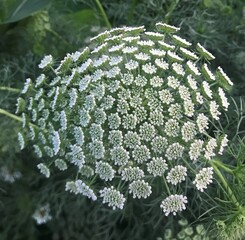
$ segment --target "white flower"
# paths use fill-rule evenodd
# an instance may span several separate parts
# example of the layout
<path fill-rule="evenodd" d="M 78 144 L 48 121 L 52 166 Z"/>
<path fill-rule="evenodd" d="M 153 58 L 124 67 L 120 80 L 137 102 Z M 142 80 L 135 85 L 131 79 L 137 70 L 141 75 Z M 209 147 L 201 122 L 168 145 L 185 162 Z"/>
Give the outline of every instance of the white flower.
<path fill-rule="evenodd" d="M 119 51 L 124 48 L 125 44 L 126 43 L 124 43 L 117 45 L 113 46 L 107 50 L 110 52 L 115 52 Z"/>
<path fill-rule="evenodd" d="M 208 67 L 206 63 L 205 63 L 202 68 L 204 73 L 204 77 L 205 75 L 208 79 L 209 80 L 213 80 L 214 82 L 215 78 L 215 77 Z"/>
<path fill-rule="evenodd" d="M 173 40 L 178 44 L 185 47 L 188 47 L 192 45 L 191 43 L 181 37 L 176 35 L 172 35 Z"/>
<path fill-rule="evenodd" d="M 129 182 L 136 180 L 138 180 L 144 177 L 144 171 L 142 170 L 138 167 L 130 167 L 132 166 L 125 168 L 121 171 L 122 180 L 127 181 L 131 181 Z"/>
<path fill-rule="evenodd" d="M 189 50 L 185 48 L 181 47 L 180 48 L 180 52 L 186 57 L 192 60 L 198 60 L 198 56 L 196 54 Z"/>
<path fill-rule="evenodd" d="M 136 180 L 129 184 L 129 193 L 131 193 L 133 194 L 133 198 L 147 198 L 152 192 L 151 187 L 148 183 L 143 180 Z"/>
<path fill-rule="evenodd" d="M 175 46 L 173 45 L 171 45 L 163 41 L 158 41 L 158 43 L 159 43 L 161 47 L 163 47 L 164 50 L 174 50 L 175 48 Z"/>
<path fill-rule="evenodd" d="M 90 59 L 87 60 L 87 61 L 83 63 L 80 67 L 77 68 L 78 73 L 84 73 L 91 65 L 92 67 L 93 61 Z"/>
<path fill-rule="evenodd" d="M 150 56 L 148 54 L 144 53 L 139 53 L 134 55 L 136 59 L 141 61 L 145 61 L 150 59 Z"/>
<path fill-rule="evenodd" d="M 193 143 L 192 142 L 190 146 L 189 155 L 190 159 L 196 161 L 203 151 L 203 147 L 204 141 L 199 139 L 196 139 Z"/>
<path fill-rule="evenodd" d="M 223 70 L 220 66 L 217 68 L 218 73 L 222 80 L 226 82 L 231 86 L 233 85 L 233 83 Z"/>
<path fill-rule="evenodd" d="M 187 203 L 187 197 L 182 195 L 180 195 L 174 194 L 176 195 L 171 195 L 162 201 L 161 205 L 159 206 L 162 208 L 165 215 L 166 216 L 167 216 L 171 213 L 173 213 L 173 215 L 177 215 L 175 214 L 179 211 L 185 210 L 186 208 L 185 204 Z"/>
<path fill-rule="evenodd" d="M 196 188 L 202 192 L 203 192 L 205 188 L 206 189 L 208 184 L 212 183 L 213 173 L 213 168 L 211 167 L 207 168 L 202 168 L 196 176 L 194 181 L 193 182 L 196 186 Z"/>
<path fill-rule="evenodd" d="M 52 65 L 53 61 L 53 57 L 50 55 L 45 56 L 43 59 L 42 59 L 40 64 L 38 65 L 40 69 L 41 68 L 42 69 Z"/>
<path fill-rule="evenodd" d="M 202 55 L 209 60 L 212 60 L 216 58 L 208 51 L 199 43 L 197 43 L 197 49 L 201 54 Z"/>
<path fill-rule="evenodd" d="M 87 197 L 92 199 L 93 201 L 97 200 L 97 196 L 96 196 L 91 188 L 85 184 L 82 180 L 79 179 L 75 181 L 75 192 L 73 193 L 77 194 L 81 194 Z M 67 183 L 66 186 L 66 191 L 69 190 L 67 186 Z"/>
<path fill-rule="evenodd" d="M 143 71 L 148 74 L 152 74 L 156 73 L 157 70 L 155 66 L 150 63 L 148 63 L 144 65 L 143 64 L 142 69 Z"/>
<path fill-rule="evenodd" d="M 164 70 L 170 69 L 169 68 L 169 64 L 165 61 L 163 59 L 157 58 L 155 60 L 155 64 L 160 68 Z"/>
<path fill-rule="evenodd" d="M 138 36 L 134 36 L 136 37 L 125 37 L 122 39 L 123 41 L 131 43 L 132 42 L 136 42 L 141 38 Z"/>
<path fill-rule="evenodd" d="M 218 111 L 218 107 L 219 107 L 216 103 L 215 101 L 211 101 L 209 105 L 209 110 L 212 116 L 215 120 L 219 120 L 219 115 L 220 115 L 222 114 Z"/>
<path fill-rule="evenodd" d="M 174 99 L 171 93 L 168 89 L 164 89 L 160 91 L 159 92 L 159 96 L 160 100 L 164 103 L 169 104 L 174 101 Z"/>
<path fill-rule="evenodd" d="M 150 53 L 155 56 L 161 57 L 165 56 L 166 52 L 164 50 L 156 49 L 152 49 L 151 48 Z"/>
<path fill-rule="evenodd" d="M 188 87 L 181 85 L 179 87 L 179 94 L 181 98 L 182 99 L 188 101 L 190 101 L 191 97 L 191 95 Z"/>
<path fill-rule="evenodd" d="M 204 92 L 211 100 L 212 98 L 212 92 L 209 85 L 206 81 L 203 81 L 202 85 L 203 87 Z"/>
<path fill-rule="evenodd" d="M 22 133 L 20 132 L 18 132 L 18 140 L 20 148 L 20 150 L 23 150 L 25 146 L 25 141 Z"/>
<path fill-rule="evenodd" d="M 129 158 L 129 152 L 122 147 L 123 146 L 117 146 L 119 147 L 115 147 L 110 150 L 110 152 L 111 160 L 115 163 L 113 164 L 118 165 L 122 166 L 127 164 L 129 160 L 130 156 Z"/>
<path fill-rule="evenodd" d="M 185 178 L 187 175 L 187 168 L 183 166 L 179 165 L 175 166 L 175 167 L 171 169 L 167 176 L 167 182 L 168 182 L 174 185 L 178 185 L 176 184 L 179 183 L 185 180 Z"/>
<path fill-rule="evenodd" d="M 177 89 L 180 85 L 180 83 L 178 79 L 173 76 L 168 76 L 167 81 L 168 79 L 168 83 L 167 83 L 169 87 L 174 88 L 172 89 Z"/>
<path fill-rule="evenodd" d="M 184 69 L 181 64 L 177 63 L 173 63 L 172 66 L 174 71 L 179 75 L 184 76 L 185 74 Z"/>
<path fill-rule="evenodd" d="M 50 207 L 48 203 L 47 205 L 45 205 L 37 209 L 36 210 L 32 216 L 34 220 L 35 220 L 38 225 L 43 224 L 51 220 L 52 218 L 52 216 L 50 214 Z"/>
<path fill-rule="evenodd" d="M 179 135 L 180 129 L 179 122 L 175 119 L 170 119 L 165 123 L 165 127 L 164 130 L 167 136 L 176 137 Z"/>
<path fill-rule="evenodd" d="M 167 51 L 167 55 L 170 59 L 171 60 L 179 62 L 182 62 L 184 59 L 178 56 L 176 53 L 169 50 Z"/>
<path fill-rule="evenodd" d="M 187 78 L 188 83 L 191 88 L 191 89 L 196 90 L 198 89 L 197 84 L 197 82 L 195 80 L 192 75 L 188 75 Z"/>
<path fill-rule="evenodd" d="M 136 146 L 133 151 L 132 154 L 132 156 L 135 162 L 139 163 L 139 164 L 147 161 L 150 157 L 150 152 L 148 148 L 144 145 L 139 145 L 141 146 Z"/>
<path fill-rule="evenodd" d="M 194 113 L 194 105 L 192 101 L 188 100 L 187 100 L 185 101 L 184 102 L 184 111 L 185 115 L 187 115 L 189 117 L 193 117 Z"/>
<path fill-rule="evenodd" d="M 131 59 L 128 63 L 125 64 L 125 68 L 129 70 L 134 70 L 138 68 L 139 64 L 139 63 Z"/>
<path fill-rule="evenodd" d="M 152 150 L 156 153 L 163 153 L 163 151 L 167 148 L 168 144 L 168 142 L 166 138 L 161 136 L 157 136 L 153 138 L 151 142 L 151 146 Z"/>
<path fill-rule="evenodd" d="M 198 114 L 196 122 L 200 133 L 204 133 L 206 128 L 207 130 L 208 128 L 208 117 L 206 117 L 203 113 L 199 113 L 201 114 Z"/>
<path fill-rule="evenodd" d="M 114 66 L 117 65 L 123 61 L 123 57 L 121 56 L 117 56 L 113 57 L 110 57 L 110 61 L 109 64 L 110 66 Z"/>
<path fill-rule="evenodd" d="M 159 22 L 160 23 L 156 23 L 156 27 L 157 27 L 164 32 L 176 32 L 180 30 L 180 28 L 170 25 L 169 25 L 165 23 Z"/>
<path fill-rule="evenodd" d="M 147 164 L 147 171 L 155 177 L 158 176 L 163 176 L 164 172 L 168 169 L 168 164 L 167 166 L 166 160 L 163 160 L 162 157 L 158 157 L 160 158 L 153 158 L 153 160 L 152 160 L 148 163 Z"/>
<path fill-rule="evenodd" d="M 120 74 L 121 70 L 120 68 L 116 66 L 116 67 L 111 68 L 110 70 L 106 72 L 106 76 L 109 78 L 114 78 Z"/>
<path fill-rule="evenodd" d="M 150 80 L 150 84 L 154 87 L 161 87 L 163 83 L 164 80 L 158 76 L 153 76 Z"/>
<path fill-rule="evenodd" d="M 168 160 L 180 159 L 182 156 L 184 151 L 184 147 L 182 146 L 178 143 L 174 143 L 170 145 L 169 145 L 166 151 L 165 157 L 166 156 Z"/>
<path fill-rule="evenodd" d="M 152 41 L 150 40 L 141 40 L 137 42 L 140 46 L 145 46 L 152 47 L 156 44 Z"/>
<path fill-rule="evenodd" d="M 205 153 L 204 156 L 207 160 L 211 160 L 211 158 L 215 156 L 215 152 L 214 151 L 217 146 L 217 144 L 216 139 L 212 138 L 211 138 L 206 145 L 205 149 Z"/>
<path fill-rule="evenodd" d="M 195 64 L 194 62 L 193 64 L 193 62 L 189 60 L 188 62 L 187 60 L 187 66 L 191 72 L 193 74 L 197 76 L 200 76 L 201 74 Z"/>
<path fill-rule="evenodd" d="M 181 129 L 182 137 L 182 139 L 186 142 L 187 142 L 191 140 L 193 140 L 193 139 L 195 136 L 197 132 L 196 129 L 196 125 L 194 123 L 190 122 L 185 122 Z"/>
<path fill-rule="evenodd" d="M 95 173 L 99 174 L 99 175 L 102 180 L 109 181 L 107 180 L 111 181 L 114 177 L 115 173 L 115 171 L 109 163 L 101 161 L 97 162 L 96 161 Z"/>
<path fill-rule="evenodd" d="M 123 48 L 122 51 L 122 52 L 126 54 L 127 53 L 134 53 L 139 49 L 136 47 L 131 46 L 133 47 L 131 47 L 127 46 Z"/>
<path fill-rule="evenodd" d="M 57 132 L 56 130 L 53 134 L 52 141 L 54 154 L 57 155 L 58 151 L 59 153 L 61 142 L 59 134 L 58 130 Z"/>
<path fill-rule="evenodd" d="M 229 103 L 222 88 L 219 87 L 218 89 L 218 93 L 221 100 L 222 106 L 223 106 L 225 111 L 229 110 L 228 109 Z"/>
<path fill-rule="evenodd" d="M 125 201 L 126 201 L 125 197 L 119 191 L 115 190 L 113 186 L 112 186 L 109 188 L 106 187 L 102 190 L 100 190 L 100 196 L 103 197 L 103 203 L 108 203 L 108 205 L 110 208 L 111 206 L 114 211 L 116 208 L 123 209 Z"/>
<path fill-rule="evenodd" d="M 222 139 L 222 140 L 220 144 L 219 152 L 218 152 L 221 156 L 223 153 L 224 149 L 228 144 L 227 145 L 228 142 L 227 135 L 225 134 Z"/>
<path fill-rule="evenodd" d="M 67 169 L 68 168 L 66 162 L 64 160 L 60 159 L 56 159 L 55 161 L 55 165 L 59 170 L 63 171 Z"/>
<path fill-rule="evenodd" d="M 49 169 L 45 164 L 41 163 L 37 165 L 37 167 L 43 175 L 45 175 L 46 178 L 49 178 L 50 176 L 50 170 Z"/>
<path fill-rule="evenodd" d="M 30 88 L 32 83 L 30 78 L 27 78 L 25 83 L 24 86 L 23 90 L 20 92 L 23 94 L 27 93 L 28 89 Z"/>

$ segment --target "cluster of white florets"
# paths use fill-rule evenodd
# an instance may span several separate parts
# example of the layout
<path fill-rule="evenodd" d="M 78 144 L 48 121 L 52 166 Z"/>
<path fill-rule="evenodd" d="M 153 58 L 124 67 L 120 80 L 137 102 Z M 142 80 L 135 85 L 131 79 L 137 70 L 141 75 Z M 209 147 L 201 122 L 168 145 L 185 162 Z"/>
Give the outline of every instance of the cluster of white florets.
<path fill-rule="evenodd" d="M 209 123 L 219 120 L 222 109 L 226 111 L 229 105 L 223 88 L 233 84 L 220 66 L 214 74 L 206 62 L 215 57 L 199 44 L 191 50 L 192 44 L 176 34 L 180 29 L 163 23 L 155 24 L 159 32 L 145 32 L 145 27 L 124 27 L 105 31 L 90 40 L 98 45 L 93 49 L 86 48 L 82 51 L 67 55 L 57 67 L 51 55 L 45 57 L 38 66 L 49 73 L 41 74 L 34 82 L 28 78 L 17 104 L 17 112 L 22 114 L 22 124 L 25 131 L 18 134 L 21 150 L 25 147 L 28 140 L 32 141 L 34 150 L 42 161 L 37 166 L 48 179 L 54 170 L 53 166 L 62 171 L 73 168 L 75 180 L 67 179 L 66 190 L 76 194 L 82 194 L 93 200 L 102 197 L 102 202 L 115 209 L 122 209 L 126 201 L 126 196 L 134 198 L 148 198 L 154 191 L 154 178 L 160 178 L 166 191 L 161 194 L 162 200 L 161 207 L 166 215 L 186 209 L 187 196 L 173 194 L 186 187 L 186 181 L 198 190 L 204 191 L 212 181 L 213 172 L 211 167 L 207 168 L 207 162 L 217 155 L 222 153 L 227 143 L 227 137 L 223 136 L 221 141 L 208 136 Z"/>

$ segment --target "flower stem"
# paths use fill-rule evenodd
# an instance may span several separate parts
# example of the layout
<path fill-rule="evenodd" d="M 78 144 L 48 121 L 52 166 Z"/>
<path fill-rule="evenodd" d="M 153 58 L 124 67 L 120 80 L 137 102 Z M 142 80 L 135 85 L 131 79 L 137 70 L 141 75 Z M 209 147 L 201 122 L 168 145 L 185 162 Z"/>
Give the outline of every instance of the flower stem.
<path fill-rule="evenodd" d="M 15 88 L 13 88 L 5 86 L 0 86 L 0 90 L 10 91 L 11 92 L 16 92 L 18 93 L 22 90 Z"/>
<path fill-rule="evenodd" d="M 13 114 L 8 112 L 8 111 L 5 110 L 0 108 L 0 114 L 2 114 L 17 121 L 22 122 L 22 118 L 17 116 Z M 28 123 L 29 125 L 37 129 L 39 129 L 39 127 L 34 124 L 30 123 Z"/>
<path fill-rule="evenodd" d="M 105 22 L 108 28 L 111 29 L 111 25 L 105 12 L 102 5 L 101 4 L 99 0 L 95 0 L 96 3 L 98 7 Z"/>
<path fill-rule="evenodd" d="M 218 177 L 221 181 L 224 187 L 227 192 L 227 193 L 230 198 L 230 199 L 236 207 L 240 208 L 240 205 L 235 196 L 233 192 L 229 186 L 227 182 L 218 168 L 217 160 L 213 161 L 211 161 L 209 162 L 212 167 L 213 167 L 214 171 Z"/>
<path fill-rule="evenodd" d="M 163 176 L 164 185 L 165 185 L 167 192 L 169 195 L 170 197 L 171 193 L 170 190 L 166 181 L 165 177 Z"/>

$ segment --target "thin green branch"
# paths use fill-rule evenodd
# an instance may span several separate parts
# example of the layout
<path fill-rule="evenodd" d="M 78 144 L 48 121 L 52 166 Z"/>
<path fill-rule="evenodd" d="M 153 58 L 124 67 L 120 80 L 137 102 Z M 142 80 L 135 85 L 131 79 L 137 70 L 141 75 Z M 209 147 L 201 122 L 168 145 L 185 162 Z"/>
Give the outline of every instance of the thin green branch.
<path fill-rule="evenodd" d="M 14 92 L 19 93 L 22 91 L 20 89 L 8 87 L 6 86 L 0 86 L 0 90 Z"/>
<path fill-rule="evenodd" d="M 227 182 L 218 168 L 217 164 L 217 160 L 215 161 L 209 161 L 210 165 L 213 167 L 214 171 L 218 177 L 221 181 L 223 185 L 225 190 L 226 190 L 228 195 L 230 198 L 230 199 L 236 207 L 240 208 L 240 205 L 235 196 L 233 192 L 229 186 Z"/>
<path fill-rule="evenodd" d="M 108 28 L 111 29 L 112 28 L 107 16 L 104 10 L 102 5 L 101 4 L 99 0 L 95 0 L 96 3 L 98 7 L 105 22 Z"/>
<path fill-rule="evenodd" d="M 167 192 L 169 195 L 170 197 L 171 193 L 166 180 L 164 176 L 163 177 L 164 185 L 165 185 Z"/>
<path fill-rule="evenodd" d="M 8 112 L 8 111 L 5 110 L 0 108 L 0 114 L 4 115 L 15 120 L 19 122 L 22 122 L 22 118 L 17 116 L 13 114 Z M 34 124 L 30 123 L 28 123 L 29 125 L 37 129 L 39 129 L 39 127 Z"/>

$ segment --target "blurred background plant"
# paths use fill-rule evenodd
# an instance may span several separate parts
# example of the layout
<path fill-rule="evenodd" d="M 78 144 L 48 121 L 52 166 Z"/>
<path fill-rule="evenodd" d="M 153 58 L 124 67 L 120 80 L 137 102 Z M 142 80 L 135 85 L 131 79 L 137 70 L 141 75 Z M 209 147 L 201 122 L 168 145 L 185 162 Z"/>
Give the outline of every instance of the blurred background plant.
<path fill-rule="evenodd" d="M 229 148 L 222 158 L 225 165 L 223 172 L 227 181 L 236 194 L 239 202 L 244 205 L 245 193 L 245 120 L 245 4 L 243 0 L 107 0 L 100 1 L 107 16 L 103 15 L 99 1 L 91 0 L 1 0 L 0 8 L 0 108 L 14 114 L 18 89 L 22 89 L 26 78 L 36 78 L 40 73 L 37 67 L 43 55 L 52 54 L 58 62 L 69 52 L 73 52 L 86 46 L 90 37 L 111 26 L 115 27 L 127 25 L 145 25 L 149 30 L 157 21 L 163 21 L 173 25 L 182 27 L 180 35 L 194 43 L 199 42 L 216 56 L 215 65 L 222 66 L 233 81 L 235 86 L 230 94 L 231 107 L 221 121 L 223 129 L 218 125 L 212 130 L 226 132 L 231 140 Z M 183 226 L 174 228 L 180 219 L 186 218 L 196 232 L 198 224 L 204 224 L 207 233 L 215 239 L 238 239 L 244 237 L 244 210 L 233 214 L 227 197 L 214 185 L 207 193 L 200 204 L 194 200 L 190 204 L 191 210 L 175 218 L 165 218 L 157 206 L 147 206 L 142 199 L 142 204 L 130 203 L 126 212 L 115 212 L 92 203 L 84 198 L 70 195 L 64 191 L 64 183 L 58 173 L 47 181 L 39 173 L 36 167 L 38 162 L 30 149 L 20 152 L 17 139 L 20 123 L 0 114 L 0 212 L 1 216 L 0 227 L 0 239 L 6 240 L 11 239 L 58 239 L 155 239 L 159 237 L 166 240 L 166 229 L 171 229 L 175 238 L 180 239 Z M 39 217 L 48 221 L 46 224 L 38 225 L 32 215 L 37 212 Z M 50 209 L 42 210 L 48 202 Z M 199 195 L 195 195 L 192 199 L 198 199 Z"/>

